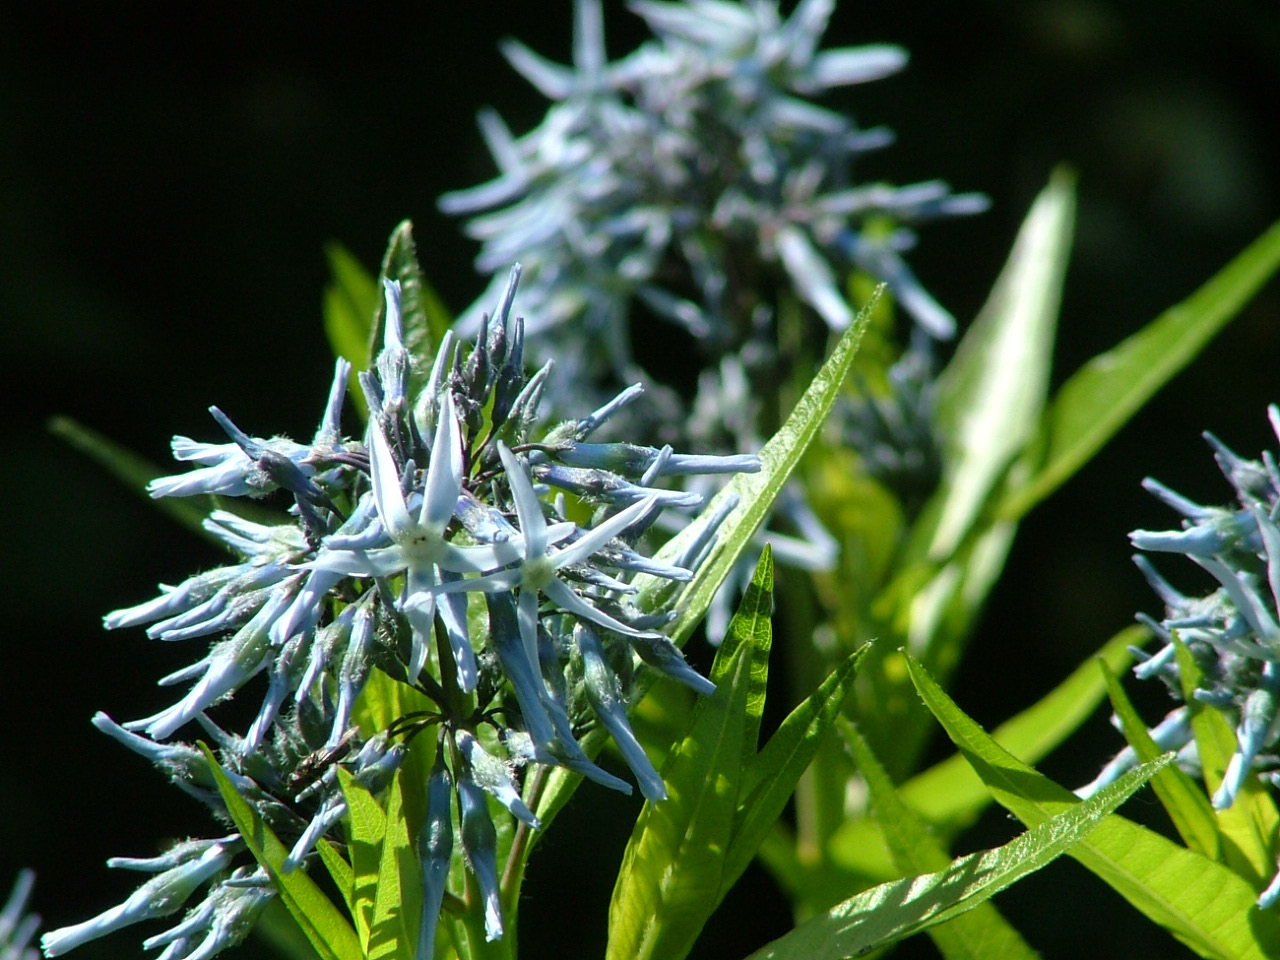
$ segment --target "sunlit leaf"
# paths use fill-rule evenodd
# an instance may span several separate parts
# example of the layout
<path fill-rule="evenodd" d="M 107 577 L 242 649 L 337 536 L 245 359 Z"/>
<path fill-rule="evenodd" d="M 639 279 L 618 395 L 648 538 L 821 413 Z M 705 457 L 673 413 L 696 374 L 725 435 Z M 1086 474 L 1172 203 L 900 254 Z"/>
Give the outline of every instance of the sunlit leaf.
<path fill-rule="evenodd" d="M 381 299 L 381 293 L 376 280 L 353 255 L 340 244 L 330 242 L 325 249 L 332 279 L 325 289 L 322 312 L 326 336 L 335 355 L 345 358 L 352 364 L 352 387 L 356 386 L 355 377 L 359 372 L 369 369 L 371 362 L 371 340 L 374 317 Z M 356 388 L 348 394 L 364 414 L 366 408 L 362 391 Z"/>
<path fill-rule="evenodd" d="M 364 955 L 355 931 L 333 904 L 302 868 L 284 873 L 281 867 L 289 852 L 254 809 L 240 795 L 208 748 L 201 744 L 223 801 L 234 824 L 260 866 L 267 872 L 285 904 L 322 960 L 363 960 Z"/>
<path fill-rule="evenodd" d="M 1107 815 L 1145 782 L 1160 766 L 1159 762 L 1135 769 L 1091 798 L 1032 828 L 1004 846 L 958 858 L 944 871 L 887 882 L 854 896 L 750 955 L 749 960 L 842 960 L 900 940 L 969 911 L 1024 876 L 1040 868 L 1096 830 Z"/>
<path fill-rule="evenodd" d="M 418 917 L 416 907 L 421 901 L 420 865 L 408 832 L 408 822 L 401 804 L 403 771 L 398 771 L 387 791 L 385 803 L 386 828 L 383 840 L 375 896 L 372 929 L 367 953 L 369 960 L 391 960 L 412 955 L 416 946 Z"/>
<path fill-rule="evenodd" d="M 931 833 L 928 827 L 899 796 L 882 765 L 852 723 L 842 719 L 838 725 L 851 755 L 867 786 L 877 823 L 889 849 L 897 874 L 908 875 L 947 869 L 951 859 L 946 850 Z M 948 922 L 929 929 L 929 934 L 947 960 L 1030 960 L 1039 956 L 991 903 L 984 903 Z"/>
<path fill-rule="evenodd" d="M 722 897 L 746 868 L 780 817 L 801 776 L 810 764 L 852 690 L 857 667 L 868 649 L 865 645 L 844 660 L 809 697 L 793 710 L 748 767 L 741 788 L 742 797 L 732 841 L 726 857 L 721 892 Z"/>
<path fill-rule="evenodd" d="M 1075 207 L 1074 177 L 1060 169 L 1037 198 L 1022 225 L 1007 262 L 981 311 L 962 339 L 951 362 L 937 380 L 937 427 L 943 443 L 944 476 L 930 509 L 930 537 L 925 553 L 934 560 L 946 560 L 963 540 L 1009 466 L 1034 434 L 1045 403 L 1063 280 L 1070 249 Z"/>
<path fill-rule="evenodd" d="M 405 220 L 393 231 L 380 271 L 380 277 L 399 281 L 401 286 L 401 307 L 404 343 L 410 355 L 419 361 L 410 371 L 409 396 L 416 396 L 424 385 L 438 346 L 452 322 L 452 318 L 440 299 L 424 278 L 417 257 L 411 221 Z M 375 321 L 371 328 L 369 355 L 375 356 L 381 347 L 385 308 L 380 299 Z"/>
<path fill-rule="evenodd" d="M 1202 955 L 1234 960 L 1263 960 L 1280 954 L 1280 917 L 1256 906 L 1257 890 L 1231 869 L 1116 815 L 1103 821 L 1091 835 L 1068 853 L 1128 900 L 1139 911 Z M 1076 796 L 1012 756 L 963 713 L 915 660 L 908 660 L 912 678 L 925 702 L 998 800 L 1027 826 L 1041 825 L 1082 802 Z"/>
<path fill-rule="evenodd" d="M 1152 781 L 1153 788 L 1187 846 L 1211 859 L 1220 859 L 1221 846 L 1215 817 L 1207 795 L 1191 778 L 1174 764 L 1160 772 Z M 1164 752 L 1154 741 L 1116 676 L 1104 662 L 1098 666 L 1105 679 L 1114 714 L 1119 718 L 1125 739 L 1141 762 L 1152 759 Z"/>
<path fill-rule="evenodd" d="M 863 309 L 841 337 L 833 351 L 780 430 L 760 452 L 762 467 L 760 473 L 735 475 L 703 511 L 701 517 L 665 545 L 657 555 L 667 561 L 703 529 L 717 507 L 735 500 L 737 505 L 719 529 L 715 549 L 681 593 L 677 602 L 678 618 L 668 631 L 675 642 L 682 645 L 709 609 L 712 599 L 765 517 L 838 396 L 874 303 Z M 566 804 L 582 777 L 559 768 L 550 775 L 535 812 L 546 825 Z M 659 606 L 663 599 L 670 599 L 668 580 L 643 576 L 636 579 L 638 589 L 637 606 L 643 609 Z M 605 734 L 595 731 L 583 738 L 583 747 L 590 753 L 601 747 Z M 637 680 L 640 694 L 653 682 L 653 673 L 645 673 Z"/>
<path fill-rule="evenodd" d="M 1280 818 L 1269 790 L 1264 789 L 1256 777 L 1248 777 L 1239 791 L 1233 805 L 1216 813 L 1218 830 L 1224 841 L 1223 848 L 1224 860 L 1233 870 L 1247 877 L 1258 887 L 1269 881 L 1275 870 L 1275 849 Z M 1231 757 L 1237 748 L 1236 732 L 1219 711 L 1203 704 L 1194 696 L 1194 691 L 1202 685 L 1202 673 L 1192 654 L 1175 634 L 1174 640 L 1179 678 L 1188 708 L 1205 787 L 1211 796 L 1219 789 Z"/>
<path fill-rule="evenodd" d="M 1174 306 L 1110 350 L 1091 359 L 1063 384 L 1048 410 L 1040 432 L 1047 451 L 1032 481 L 1009 491 L 998 511 L 1005 517 L 1019 517 L 1044 498 L 1087 462 L 1155 393 L 1181 371 L 1242 308 L 1280 266 L 1280 222 L 1276 223 L 1187 299 Z"/>
<path fill-rule="evenodd" d="M 666 801 L 644 805 L 621 863 L 609 913 L 608 959 L 651 958 L 678 960 L 686 956 L 718 902 L 725 855 L 731 841 L 746 750 L 754 755 L 754 744 L 749 742 L 758 726 L 767 674 L 771 629 L 773 572 L 770 552 L 766 549 L 715 660 L 711 679 L 718 685 L 715 693 L 698 701 L 685 736 L 673 747 L 661 771 L 669 796 Z"/>
<path fill-rule="evenodd" d="M 335 771 L 348 806 L 348 849 L 353 875 L 351 911 L 363 950 L 369 954 L 374 918 L 374 906 L 378 891 L 383 842 L 387 826 L 386 817 L 378 803 L 366 789 L 359 785 L 345 768 L 338 766 Z"/>

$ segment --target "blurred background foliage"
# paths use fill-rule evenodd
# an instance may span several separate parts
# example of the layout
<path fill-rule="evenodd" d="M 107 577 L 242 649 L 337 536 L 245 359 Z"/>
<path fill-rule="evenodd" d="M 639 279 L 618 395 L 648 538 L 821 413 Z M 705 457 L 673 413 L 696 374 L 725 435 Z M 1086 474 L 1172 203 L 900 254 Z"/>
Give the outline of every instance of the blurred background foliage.
<path fill-rule="evenodd" d="M 412 217 L 425 271 L 449 307 L 460 310 L 482 289 L 469 263 L 476 247 L 434 208 L 437 194 L 487 178 L 492 168 L 472 119 L 478 106 L 495 105 L 518 134 L 538 121 L 544 103 L 501 60 L 495 41 L 513 35 L 561 62 L 569 60 L 570 4 L 391 4 L 361 12 L 339 5 L 20 4 L 0 31 L 0 341 L 8 459 L 3 580 L 9 592 L 0 693 L 7 773 L 0 799 L 3 877 L 26 865 L 39 871 L 34 901 L 50 927 L 80 919 L 119 901 L 136 879 L 104 870 L 107 855 L 148 855 L 160 839 L 204 830 L 204 813 L 88 725 L 94 708 L 122 719 L 145 715 L 166 701 L 153 680 L 190 658 L 133 632 L 104 636 L 99 616 L 213 561 L 212 553 L 47 433 L 48 417 L 67 413 L 163 464 L 172 433 L 217 438 L 205 408 L 215 402 L 247 430 L 309 434 L 332 368 L 319 320 L 328 242 L 338 241 L 375 269 L 392 226 Z M 1192 291 L 1280 213 L 1280 18 L 1268 0 L 1093 2 L 1089 0 L 839 5 L 826 45 L 893 41 L 912 52 L 906 73 L 830 99 L 865 126 L 890 125 L 898 143 L 865 159 L 859 178 L 909 182 L 941 174 L 958 190 L 985 190 L 995 206 L 984 216 L 931 225 L 911 261 L 920 278 L 964 324 L 978 309 L 1033 195 L 1059 160 L 1079 171 L 1079 226 L 1063 307 L 1055 381 Z M 1168 524 L 1167 511 L 1138 487 L 1148 473 L 1196 500 L 1221 502 L 1225 489 L 1197 435 L 1208 427 L 1247 457 L 1274 443 L 1264 416 L 1280 358 L 1280 286 L 1273 282 L 1188 371 L 1141 413 L 1097 460 L 1027 520 L 953 694 L 988 727 L 1031 702 L 1154 599 L 1128 557 L 1127 530 Z M 630 827 L 624 802 L 585 788 L 533 861 L 520 940 L 530 955 L 598 956 L 613 873 Z M 1075 864 L 1061 861 L 1000 897 L 997 903 L 1047 956 L 1173 956 L 1178 948 Z M 708 930 L 693 956 L 736 957 L 787 928 L 785 906 L 754 868 Z M 1121 743 L 1100 717 L 1043 768 L 1070 785 L 1086 781 Z M 610 51 L 632 50 L 643 31 L 618 3 L 606 15 Z M 136 941 L 124 936 L 85 948 L 78 957 L 132 956 Z M 1009 835 L 1002 814 L 991 814 L 965 849 Z M 932 956 L 921 937 L 898 955 Z"/>

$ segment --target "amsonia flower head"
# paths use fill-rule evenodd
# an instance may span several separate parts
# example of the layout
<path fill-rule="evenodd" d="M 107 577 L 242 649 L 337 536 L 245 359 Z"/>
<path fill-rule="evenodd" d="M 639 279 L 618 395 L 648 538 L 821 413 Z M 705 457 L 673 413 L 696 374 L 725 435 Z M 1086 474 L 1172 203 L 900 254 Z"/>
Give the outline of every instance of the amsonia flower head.
<path fill-rule="evenodd" d="M 1145 553 L 1134 559 L 1166 607 L 1163 618 L 1138 615 L 1164 644 L 1153 655 L 1137 651 L 1141 661 L 1134 671 L 1141 678 L 1161 678 L 1174 698 L 1182 702 L 1184 685 L 1173 639 L 1188 647 L 1200 675 L 1192 694 L 1196 702 L 1221 713 L 1235 731 L 1236 747 L 1211 802 L 1218 811 L 1232 806 L 1250 778 L 1280 785 L 1280 573 L 1280 469 L 1273 454 L 1264 451 L 1259 460 L 1244 460 L 1211 434 L 1206 434 L 1221 470 L 1234 489 L 1237 502 L 1223 506 L 1203 506 L 1148 478 L 1144 486 L 1183 516 L 1179 529 L 1166 531 L 1137 530 L 1130 534 L 1133 544 Z M 1200 764 L 1186 706 L 1179 706 L 1152 732 L 1161 748 L 1178 750 L 1181 763 L 1198 774 Z M 1208 574 L 1212 588 L 1203 595 L 1187 595 L 1165 580 L 1147 557 L 1154 554 L 1181 554 Z M 1083 793 L 1090 793 L 1137 763 L 1131 749 L 1121 753 Z M 1280 875 L 1259 897 L 1260 906 L 1269 906 L 1280 898 Z M 1272 426 L 1280 439 L 1280 407 L 1267 409 Z"/>
<path fill-rule="evenodd" d="M 108 629 L 143 626 L 159 641 L 206 645 L 193 663 L 159 681 L 187 689 L 171 707 L 122 725 L 99 713 L 94 725 L 159 767 L 180 789 L 228 817 L 207 756 L 180 736 L 198 736 L 214 745 L 220 771 L 290 849 L 282 870 L 308 869 L 320 840 L 334 835 L 349 812 L 337 769 L 375 795 L 388 787 L 419 736 L 435 768 L 421 788 L 429 812 L 422 852 L 428 923 L 436 923 L 453 853 L 451 807 L 459 812 L 460 851 L 486 899 L 485 928 L 491 938 L 503 935 L 490 798 L 530 830 L 541 822 L 521 795 L 522 771 L 529 763 L 562 766 L 626 793 L 632 786 L 595 765 L 577 739 L 597 722 L 614 734 L 646 797 L 658 801 L 666 790 L 631 733 L 625 710 L 633 670 L 646 663 L 703 694 L 712 689 L 661 630 L 673 615 L 670 606 L 639 609 L 634 578 L 641 573 L 681 583 L 694 576 L 691 567 L 646 556 L 645 536 L 666 505 L 695 508 L 701 497 L 660 487 L 663 476 L 759 470 L 755 457 L 688 455 L 593 436 L 642 392 L 633 386 L 586 416 L 542 429 L 538 407 L 551 365 L 529 374 L 523 366 L 524 321 L 510 313 L 520 273 L 517 268 L 471 348 L 447 334 L 433 359 L 410 356 L 398 280 L 385 281 L 381 349 L 360 379 L 370 416 L 358 440 L 343 433 L 341 415 L 350 367 L 339 361 L 319 430 L 311 443 L 250 437 L 214 408 L 230 445 L 175 439 L 175 454 L 195 469 L 151 483 L 155 497 L 216 493 L 230 499 L 203 523 L 233 554 L 227 564 L 162 588 L 159 597 L 107 615 Z M 160 857 L 111 862 L 154 875 L 120 906 L 43 938 L 49 956 L 130 925 L 169 915 L 194 901 L 185 918 L 144 942 L 167 960 L 207 958 L 240 941 L 277 890 L 235 836 L 181 842 Z M 243 733 L 223 726 L 221 706 L 255 679 L 259 705 Z M 374 674 L 421 707 L 386 718 L 384 700 L 368 703 Z M 234 507 L 236 496 L 259 499 L 252 512 Z"/>

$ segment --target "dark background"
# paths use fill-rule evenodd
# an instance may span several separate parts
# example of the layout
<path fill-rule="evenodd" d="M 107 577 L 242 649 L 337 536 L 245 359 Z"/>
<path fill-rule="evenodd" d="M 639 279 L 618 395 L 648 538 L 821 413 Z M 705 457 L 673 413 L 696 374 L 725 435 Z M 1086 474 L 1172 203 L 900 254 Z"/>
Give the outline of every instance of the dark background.
<path fill-rule="evenodd" d="M 355 14 L 336 5 L 49 4 L 9 10 L 0 38 L 0 317 L 8 454 L 3 584 L 8 594 L 0 698 L 7 775 L 0 796 L 0 885 L 22 865 L 39 871 L 35 902 L 52 928 L 117 904 L 140 878 L 104 869 L 107 855 L 147 855 L 161 838 L 209 832 L 205 815 L 87 723 L 96 708 L 123 719 L 145 715 L 172 699 L 153 680 L 194 657 L 131 632 L 102 634 L 101 613 L 142 600 L 217 558 L 45 432 L 51 414 L 69 414 L 160 462 L 172 433 L 216 437 L 205 408 L 216 402 L 250 433 L 310 435 L 332 369 L 319 321 L 326 241 L 339 240 L 373 269 L 393 226 L 412 217 L 425 270 L 451 308 L 464 307 L 483 287 L 469 265 L 475 246 L 434 209 L 437 194 L 487 178 L 493 170 L 471 118 L 479 105 L 495 105 L 519 134 L 537 122 L 544 105 L 497 53 L 495 41 L 509 34 L 562 61 L 568 59 L 570 4 L 422 3 Z M 963 321 L 978 309 L 1026 208 L 1056 162 L 1070 162 L 1081 176 L 1078 233 L 1063 306 L 1056 380 L 1189 293 L 1280 213 L 1280 18 L 1271 2 L 988 2 L 841 5 L 826 43 L 898 42 L 913 53 L 904 75 L 844 93 L 831 104 L 898 133 L 897 145 L 867 159 L 860 176 L 904 182 L 937 177 L 992 196 L 990 214 L 926 228 L 912 262 L 925 284 Z M 1171 525 L 1173 517 L 1138 488 L 1149 473 L 1196 499 L 1220 502 L 1229 494 L 1197 433 L 1209 427 L 1247 456 L 1275 443 L 1264 417 L 1280 352 L 1280 286 L 1274 283 L 1078 477 L 1027 520 L 955 692 L 962 705 L 989 726 L 1029 703 L 1153 600 L 1128 558 L 1127 530 Z M 593 826 L 593 808 L 620 802 L 585 790 L 533 863 L 520 934 L 527 956 L 599 956 L 612 877 L 629 826 Z M 997 901 L 1046 957 L 1190 956 L 1075 864 L 1061 861 Z M 695 956 L 736 958 L 787 928 L 785 904 L 755 872 L 708 929 Z M 1100 720 L 1044 768 L 1069 783 L 1087 780 L 1119 741 Z M 613 55 L 632 49 L 642 36 L 635 17 L 611 3 L 606 22 Z M 150 925 L 80 950 L 84 957 L 135 957 Z M 997 843 L 1011 832 L 1006 818 L 992 815 L 972 843 Z M 930 956 L 922 939 L 900 955 Z"/>

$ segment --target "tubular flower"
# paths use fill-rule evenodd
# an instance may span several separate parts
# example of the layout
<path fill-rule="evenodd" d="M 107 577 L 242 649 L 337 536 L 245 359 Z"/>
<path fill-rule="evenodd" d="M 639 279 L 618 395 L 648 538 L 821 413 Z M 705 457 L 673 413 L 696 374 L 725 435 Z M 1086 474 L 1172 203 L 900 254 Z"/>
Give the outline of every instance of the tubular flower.
<path fill-rule="evenodd" d="M 1205 433 L 1223 473 L 1236 491 L 1236 504 L 1214 508 L 1197 504 L 1149 478 L 1143 486 L 1183 516 L 1180 529 L 1169 531 L 1138 530 L 1130 534 L 1133 545 L 1148 553 L 1181 553 L 1211 576 L 1215 588 L 1203 596 L 1187 596 L 1164 579 L 1144 555 L 1134 560 L 1166 606 L 1164 619 L 1138 615 L 1164 645 L 1154 654 L 1136 651 L 1141 661 L 1133 672 L 1141 678 L 1160 678 L 1177 701 L 1183 699 L 1184 684 L 1173 643 L 1175 636 L 1191 653 L 1200 674 L 1193 693 L 1196 702 L 1221 713 L 1235 730 L 1236 746 L 1211 801 L 1216 810 L 1229 808 L 1252 777 L 1274 786 L 1280 783 L 1280 721 L 1280 473 L 1274 455 L 1265 451 L 1257 461 L 1241 458 L 1212 435 Z M 1200 762 L 1192 735 L 1186 706 L 1175 709 L 1152 733 L 1161 748 L 1178 750 L 1180 763 L 1199 774 Z M 1112 760 L 1097 779 L 1079 792 L 1086 796 L 1137 763 L 1131 749 Z M 1280 876 L 1259 897 L 1260 906 L 1271 906 L 1280 896 Z M 1280 407 L 1268 407 L 1269 421 L 1280 439 Z"/>
<path fill-rule="evenodd" d="M 207 755 L 179 737 L 190 731 L 214 745 L 220 772 L 290 850 L 283 872 L 308 868 L 320 839 L 334 836 L 349 809 L 336 768 L 375 795 L 389 786 L 419 732 L 434 729 L 435 771 L 422 787 L 430 813 L 420 844 L 427 898 L 422 923 L 435 928 L 454 851 L 453 809 L 457 811 L 459 850 L 483 893 L 487 936 L 503 935 L 490 796 L 529 830 L 541 824 L 521 795 L 522 768 L 529 763 L 565 766 L 624 793 L 632 787 L 593 764 L 576 739 L 596 721 L 618 732 L 647 797 L 661 796 L 661 783 L 631 737 L 624 713 L 633 668 L 645 662 L 703 694 L 713 689 L 660 631 L 671 606 L 637 606 L 636 574 L 686 582 L 707 550 L 667 562 L 645 556 L 641 540 L 673 493 L 657 486 L 662 476 L 759 470 L 755 457 L 688 456 L 627 443 L 594 441 L 593 434 L 642 392 L 634 386 L 587 416 L 538 433 L 538 404 L 550 367 L 527 377 L 523 365 L 524 321 L 510 314 L 520 271 L 514 270 L 493 320 L 484 320 L 472 350 L 447 335 L 422 386 L 405 345 L 399 283 L 386 281 L 382 348 L 360 380 L 371 415 L 361 441 L 343 436 L 340 420 L 350 366 L 339 362 L 321 423 L 311 444 L 250 438 L 215 410 L 231 445 L 175 440 L 175 455 L 198 465 L 189 473 L 152 482 L 152 495 L 277 496 L 287 509 L 274 522 L 219 508 L 203 524 L 235 555 L 230 563 L 167 587 L 154 599 L 107 615 L 107 628 L 144 626 L 155 639 L 209 644 L 195 663 L 159 681 L 191 686 L 174 704 L 148 717 L 120 724 L 99 713 L 98 728 L 148 760 L 225 822 L 229 816 Z M 276 891 L 271 880 L 248 863 L 243 844 L 237 836 L 183 842 L 156 859 L 115 859 L 108 865 L 155 874 L 122 904 L 91 920 L 47 934 L 42 944 L 50 957 L 133 923 L 170 915 L 194 900 L 183 920 L 144 942 L 170 960 L 203 960 L 240 941 Z M 361 698 L 375 670 L 430 705 L 375 726 Z M 259 674 L 267 681 L 256 716 L 243 735 L 219 726 L 216 711 Z M 595 639 L 584 659 L 574 629 L 586 625 Z M 424 927 L 418 953 L 428 957 L 434 935 Z M 681 507 L 701 503 L 697 494 L 678 493 Z"/>

